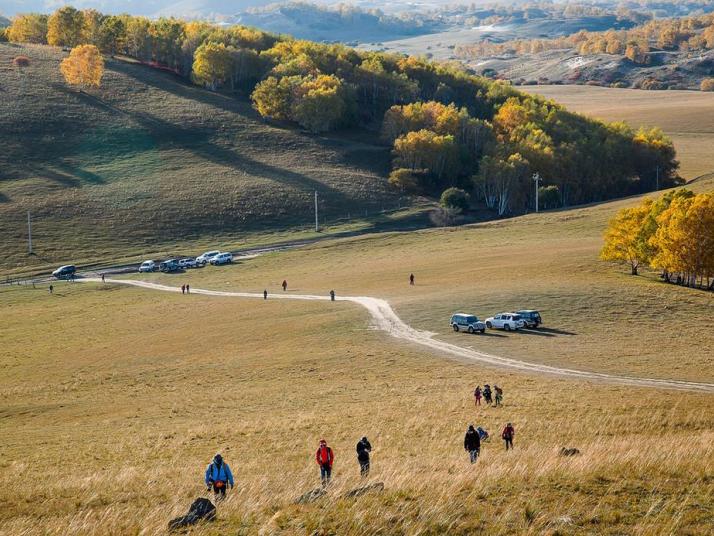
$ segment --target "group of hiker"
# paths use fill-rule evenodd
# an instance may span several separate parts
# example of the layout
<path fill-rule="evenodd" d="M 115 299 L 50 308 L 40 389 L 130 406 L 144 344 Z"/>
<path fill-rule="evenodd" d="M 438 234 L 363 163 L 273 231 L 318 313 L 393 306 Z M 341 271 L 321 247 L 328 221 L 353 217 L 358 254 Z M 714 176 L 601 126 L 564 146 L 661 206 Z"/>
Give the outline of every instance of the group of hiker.
<path fill-rule="evenodd" d="M 488 432 L 481 427 L 475 427 L 471 423 L 466 432 L 464 439 L 464 448 L 469 454 L 471 463 L 475 463 L 480 453 L 481 443 L 489 438 Z M 513 441 L 515 434 L 515 430 L 512 423 L 508 422 L 501 433 L 501 437 L 505 444 L 506 450 L 513 449 Z"/>
<path fill-rule="evenodd" d="M 482 397 L 486 405 L 493 405 L 496 407 L 501 406 L 503 399 L 503 389 L 495 384 L 492 390 L 490 384 L 485 384 L 483 390 L 479 384 L 474 391 L 475 405 L 480 407 Z"/>
<path fill-rule="evenodd" d="M 181 286 L 181 288 L 182 294 L 186 294 L 190 293 L 190 286 L 189 284 L 185 284 Z"/>

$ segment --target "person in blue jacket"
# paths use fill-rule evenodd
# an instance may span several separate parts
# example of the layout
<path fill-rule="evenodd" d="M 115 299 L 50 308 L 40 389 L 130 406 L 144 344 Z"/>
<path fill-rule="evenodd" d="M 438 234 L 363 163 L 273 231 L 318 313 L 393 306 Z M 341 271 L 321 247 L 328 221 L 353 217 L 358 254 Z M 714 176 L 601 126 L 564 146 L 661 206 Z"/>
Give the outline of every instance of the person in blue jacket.
<path fill-rule="evenodd" d="M 209 492 L 212 488 L 217 498 L 218 496 L 225 497 L 227 484 L 231 486 L 231 490 L 234 486 L 234 481 L 232 473 L 229 466 L 222 458 L 221 454 L 219 453 L 214 456 L 213 460 L 208 466 L 205 473 L 205 483 Z"/>

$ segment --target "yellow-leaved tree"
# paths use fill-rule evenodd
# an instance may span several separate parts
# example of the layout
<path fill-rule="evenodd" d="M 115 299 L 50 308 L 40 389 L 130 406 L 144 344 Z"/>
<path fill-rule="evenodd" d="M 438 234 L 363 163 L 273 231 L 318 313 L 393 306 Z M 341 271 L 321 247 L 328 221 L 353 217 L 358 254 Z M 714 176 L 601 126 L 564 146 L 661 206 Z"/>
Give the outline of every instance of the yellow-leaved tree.
<path fill-rule="evenodd" d="M 102 78 L 104 71 L 104 61 L 102 56 L 97 47 L 93 45 L 81 45 L 72 49 L 69 56 L 62 61 L 60 69 L 67 83 L 81 88 L 100 87 Z"/>
<path fill-rule="evenodd" d="M 645 223 L 650 211 L 652 201 L 646 198 L 642 205 L 637 207 L 621 209 L 609 223 L 604 236 L 605 244 L 600 254 L 600 258 L 607 261 L 623 262 L 630 265 L 632 275 L 637 275 L 640 264 L 647 263 L 649 254 L 648 242 L 649 236 Z"/>

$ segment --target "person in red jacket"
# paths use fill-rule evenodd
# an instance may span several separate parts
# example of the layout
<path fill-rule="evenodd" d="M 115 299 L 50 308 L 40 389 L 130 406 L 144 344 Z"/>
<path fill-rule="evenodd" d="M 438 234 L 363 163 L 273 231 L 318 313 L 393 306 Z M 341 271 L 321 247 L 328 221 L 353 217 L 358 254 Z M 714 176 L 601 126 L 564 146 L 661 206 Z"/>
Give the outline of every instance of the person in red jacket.
<path fill-rule="evenodd" d="M 513 440 L 515 433 L 514 428 L 511 423 L 507 423 L 507 424 L 502 433 L 502 438 L 505 442 L 506 450 L 512 449 L 513 449 Z"/>
<path fill-rule="evenodd" d="M 334 460 L 334 454 L 331 448 L 327 444 L 325 440 L 321 438 L 316 454 L 316 461 L 320 467 L 320 474 L 323 487 L 330 483 L 331 476 L 331 472 Z"/>

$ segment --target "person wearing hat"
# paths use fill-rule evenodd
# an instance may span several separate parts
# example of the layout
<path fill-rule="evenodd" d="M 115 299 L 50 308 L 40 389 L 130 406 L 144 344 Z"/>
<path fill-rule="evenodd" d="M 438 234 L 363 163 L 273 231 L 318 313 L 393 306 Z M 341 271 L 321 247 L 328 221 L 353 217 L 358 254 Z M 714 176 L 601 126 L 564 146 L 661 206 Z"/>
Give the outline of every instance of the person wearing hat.
<path fill-rule="evenodd" d="M 357 444 L 356 449 L 358 462 L 360 466 L 360 473 L 362 477 L 367 477 L 369 473 L 370 467 L 370 453 L 372 448 L 370 443 L 366 437 L 362 437 L 360 441 Z"/>
<path fill-rule="evenodd" d="M 481 443 L 480 436 L 477 430 L 475 429 L 472 423 L 468 428 L 464 438 L 464 449 L 469 452 L 470 458 L 470 463 L 475 463 L 479 455 Z"/>
<path fill-rule="evenodd" d="M 320 467 L 320 474 L 323 487 L 330 483 L 331 477 L 331 473 L 334 460 L 334 454 L 331 448 L 327 444 L 325 439 L 321 439 L 315 457 L 316 457 L 316 461 Z"/>
<path fill-rule="evenodd" d="M 218 499 L 219 495 L 222 499 L 226 494 L 226 487 L 229 483 L 231 490 L 234 486 L 234 481 L 232 473 L 229 466 L 222 458 L 221 454 L 217 452 L 212 461 L 208 466 L 205 473 L 205 482 L 208 491 L 213 490 Z"/>

